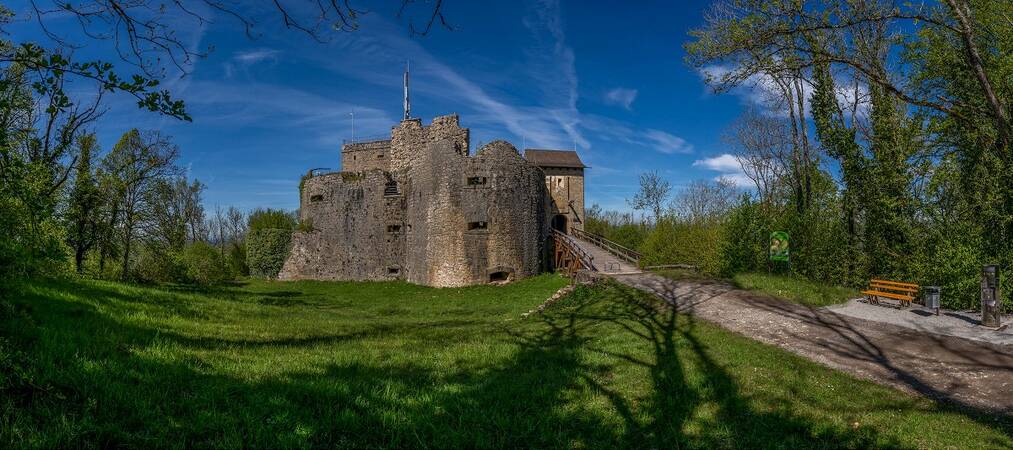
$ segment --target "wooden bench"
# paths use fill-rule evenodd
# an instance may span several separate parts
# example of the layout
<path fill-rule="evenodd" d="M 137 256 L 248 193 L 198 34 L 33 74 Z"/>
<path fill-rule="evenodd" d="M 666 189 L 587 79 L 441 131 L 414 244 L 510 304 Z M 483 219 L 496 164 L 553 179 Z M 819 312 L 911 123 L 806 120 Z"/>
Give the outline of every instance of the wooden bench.
<path fill-rule="evenodd" d="M 869 283 L 869 289 L 861 292 L 868 298 L 870 303 L 878 304 L 880 297 L 883 297 L 898 300 L 901 306 L 910 306 L 916 295 L 919 289 L 919 285 L 915 284 L 886 280 L 871 279 Z"/>

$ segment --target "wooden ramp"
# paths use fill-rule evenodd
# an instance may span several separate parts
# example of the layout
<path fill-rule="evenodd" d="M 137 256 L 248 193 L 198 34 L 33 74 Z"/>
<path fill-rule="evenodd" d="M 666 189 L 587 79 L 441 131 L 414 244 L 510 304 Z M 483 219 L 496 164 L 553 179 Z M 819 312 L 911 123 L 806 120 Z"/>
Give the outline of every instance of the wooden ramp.
<path fill-rule="evenodd" d="M 638 267 L 640 254 L 630 249 L 608 240 L 599 235 L 573 228 L 569 236 L 572 242 L 576 244 L 581 250 L 592 258 L 594 270 L 601 273 L 612 274 L 630 274 L 643 273 Z"/>

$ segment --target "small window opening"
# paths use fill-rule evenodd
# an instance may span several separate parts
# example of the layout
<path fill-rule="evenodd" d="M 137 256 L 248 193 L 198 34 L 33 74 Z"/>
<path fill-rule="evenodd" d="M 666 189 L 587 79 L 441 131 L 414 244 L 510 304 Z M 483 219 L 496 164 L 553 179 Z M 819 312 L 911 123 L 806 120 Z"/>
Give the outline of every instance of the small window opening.
<path fill-rule="evenodd" d="M 313 194 L 315 195 L 311 195 L 310 200 L 311 203 L 315 203 L 318 202 L 323 201 L 323 195 L 319 194 Z"/>
<path fill-rule="evenodd" d="M 563 179 L 562 178 L 558 178 L 557 181 L 557 185 L 558 187 L 562 187 L 563 183 Z"/>
<path fill-rule="evenodd" d="M 467 180 L 467 185 L 472 186 L 481 185 L 485 185 L 487 182 L 487 177 L 476 176 L 474 177 L 469 177 Z"/>
<path fill-rule="evenodd" d="M 388 225 L 387 228 L 387 232 L 390 233 L 395 233 L 400 232 L 401 228 L 401 225 Z"/>
<path fill-rule="evenodd" d="M 384 191 L 384 196 L 395 196 L 399 195 L 398 185 L 397 182 L 392 180 L 386 183 Z"/>
<path fill-rule="evenodd" d="M 388 267 L 387 270 L 388 275 L 398 275 L 400 272 L 400 268 L 396 267 Z"/>
<path fill-rule="evenodd" d="M 489 282 L 495 283 L 496 282 L 504 282 L 508 281 L 510 276 L 510 272 L 502 271 L 496 271 L 498 272 L 493 272 L 489 274 Z"/>
<path fill-rule="evenodd" d="M 487 222 L 483 221 L 479 221 L 475 222 L 469 222 L 468 226 L 468 230 L 483 230 L 487 229 Z"/>
<path fill-rule="evenodd" d="M 381 153 L 376 156 L 378 157 L 376 158 L 381 159 L 385 157 L 385 155 Z"/>

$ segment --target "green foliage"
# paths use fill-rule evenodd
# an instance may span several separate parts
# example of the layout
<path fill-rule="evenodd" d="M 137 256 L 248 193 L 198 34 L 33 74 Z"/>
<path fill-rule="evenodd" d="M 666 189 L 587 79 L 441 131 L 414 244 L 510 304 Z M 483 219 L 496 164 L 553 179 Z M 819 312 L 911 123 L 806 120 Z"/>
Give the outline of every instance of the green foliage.
<path fill-rule="evenodd" d="M 247 235 L 246 242 L 247 263 L 251 276 L 265 278 L 275 278 L 282 268 L 290 250 L 292 232 L 291 228 L 287 229 L 271 228 L 255 228 L 253 219 L 251 215 L 250 230 Z"/>
<path fill-rule="evenodd" d="M 185 269 L 186 281 L 193 284 L 204 286 L 218 284 L 232 278 L 228 264 L 218 248 L 204 242 L 196 242 L 187 246 L 183 252 L 181 260 Z"/>
<path fill-rule="evenodd" d="M 682 221 L 663 216 L 655 225 L 639 249 L 643 256 L 640 261 L 641 266 L 648 266 L 674 264 L 689 264 L 697 266 L 701 273 L 711 275 L 719 274 L 721 268 L 720 251 L 723 237 L 721 224 L 716 220 Z"/>
<path fill-rule="evenodd" d="M 256 209 L 250 215 L 248 221 L 248 229 L 250 232 L 268 229 L 274 229 L 293 230 L 297 224 L 295 217 L 291 214 L 282 210 L 274 209 Z"/>
<path fill-rule="evenodd" d="M 250 275 L 250 270 L 247 264 L 247 255 L 245 242 L 237 242 L 230 245 L 226 258 L 226 262 L 233 279 L 236 278 Z"/>
<path fill-rule="evenodd" d="M 540 276 L 501 286 L 438 289 L 401 283 L 260 282 L 201 290 L 135 286 L 101 281 L 36 281 L 14 300 L 28 316 L 0 322 L 0 330 L 26 338 L 11 336 L 7 348 L 24 353 L 17 365 L 30 381 L 0 387 L 0 445 L 53 448 L 165 446 L 283 448 L 508 448 L 527 447 L 550 448 L 987 448 L 1012 446 L 1013 424 L 1008 416 L 987 415 L 949 406 L 844 374 L 786 351 L 661 308 L 653 296 L 611 284 L 581 288 L 539 314 L 521 320 L 520 316 L 567 283 L 556 276 Z"/>
<path fill-rule="evenodd" d="M 721 241 L 720 254 L 720 274 L 729 277 L 737 273 L 766 270 L 768 256 L 769 236 L 774 227 L 769 223 L 770 218 L 764 214 L 762 205 L 751 201 L 748 195 L 744 195 L 739 204 L 729 214 L 724 227 L 724 234 L 726 238 Z"/>

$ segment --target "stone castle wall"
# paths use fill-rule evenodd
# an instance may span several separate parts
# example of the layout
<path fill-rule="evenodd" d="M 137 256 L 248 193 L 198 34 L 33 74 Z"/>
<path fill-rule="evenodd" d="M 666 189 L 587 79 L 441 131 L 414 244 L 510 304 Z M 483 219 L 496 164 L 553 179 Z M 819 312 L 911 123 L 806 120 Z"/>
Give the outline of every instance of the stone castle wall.
<path fill-rule="evenodd" d="M 345 172 L 360 172 L 370 170 L 388 170 L 390 165 L 390 156 L 391 144 L 390 140 L 376 141 L 346 144 L 342 146 L 342 153 L 341 170 Z"/>
<path fill-rule="evenodd" d="M 535 275 L 546 269 L 549 201 L 542 170 L 524 160 L 513 146 L 501 140 L 484 146 L 475 156 L 469 156 L 469 130 L 460 127 L 457 115 L 436 118 L 431 125 L 423 127 L 420 120 L 406 120 L 393 129 L 390 143 L 348 144 L 343 149 L 343 172 L 307 178 L 301 196 L 300 219 L 313 225 L 313 231 L 294 233 L 291 253 L 281 273 L 281 279 L 377 280 L 398 279 L 434 286 L 460 286 Z M 382 151 L 385 157 L 375 158 Z"/>
<path fill-rule="evenodd" d="M 404 259 L 404 228 L 393 229 L 387 226 L 402 224 L 404 220 L 405 200 L 403 196 L 383 196 L 390 178 L 378 169 L 359 173 L 342 172 L 318 176 L 306 179 L 301 196 L 300 221 L 311 225 L 312 232 L 294 232 L 291 252 L 278 277 L 282 279 L 375 280 L 399 278 Z M 396 273 L 391 273 L 391 268 L 398 269 Z"/>
<path fill-rule="evenodd" d="M 484 146 L 473 158 L 459 153 L 452 138 L 430 143 L 426 151 L 419 154 L 409 171 L 414 198 L 409 204 L 407 216 L 413 227 L 407 241 L 407 259 L 411 267 L 425 267 L 425 271 L 413 270 L 406 279 L 412 282 L 440 286 L 457 286 L 489 282 L 500 277 L 521 278 L 537 274 L 545 270 L 547 226 L 546 215 L 546 198 L 541 170 L 525 161 L 512 145 L 501 140 Z"/>

